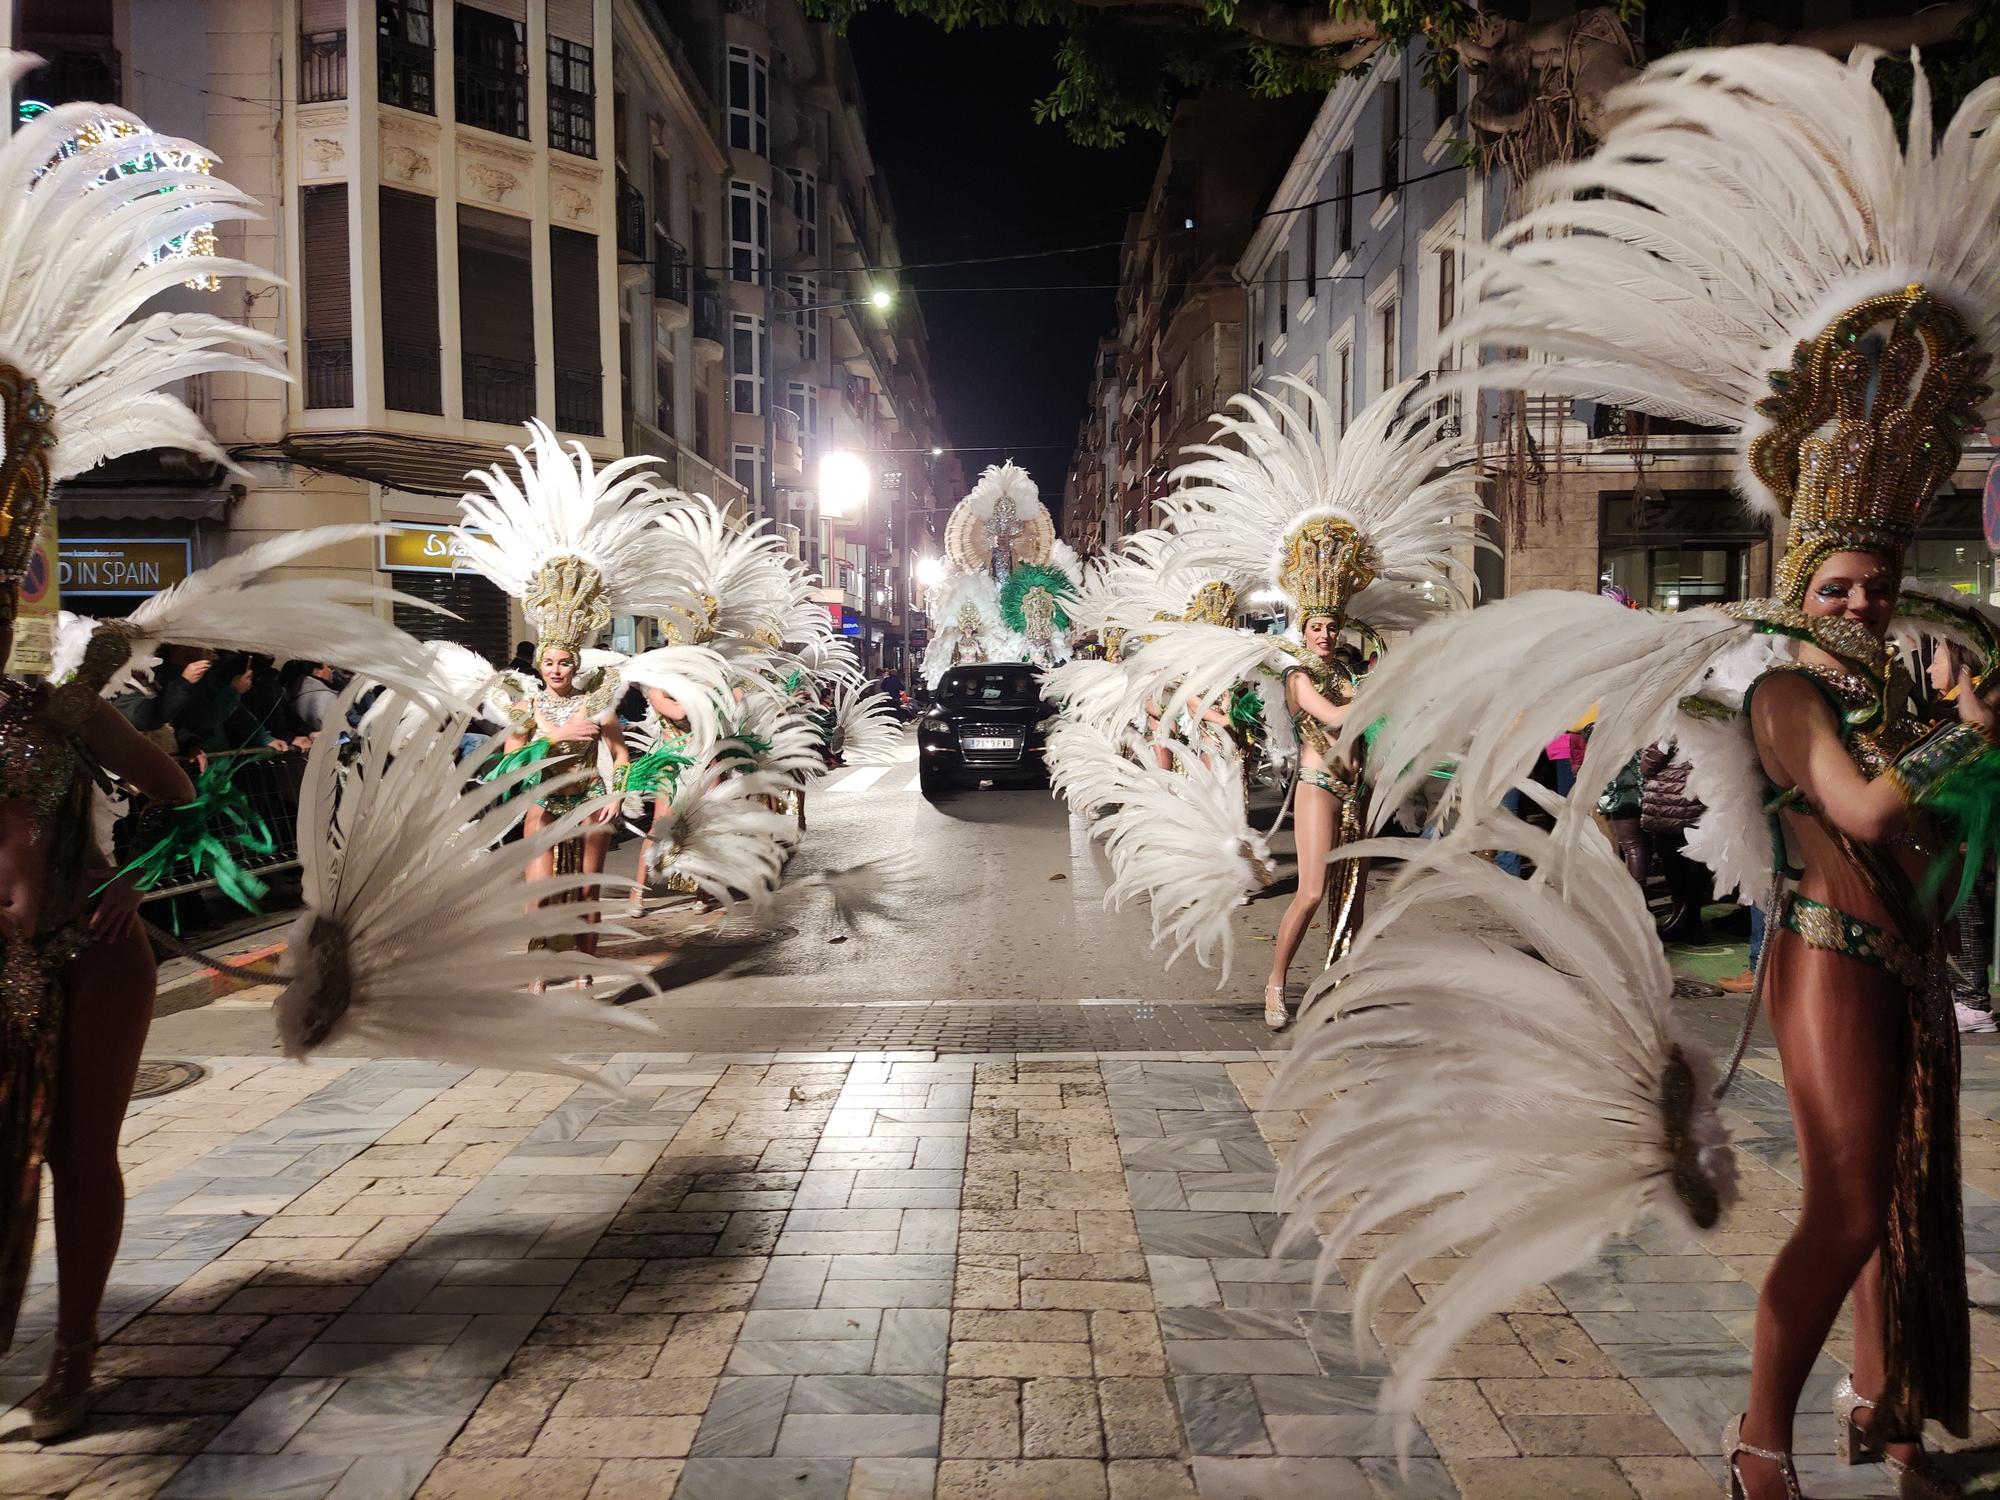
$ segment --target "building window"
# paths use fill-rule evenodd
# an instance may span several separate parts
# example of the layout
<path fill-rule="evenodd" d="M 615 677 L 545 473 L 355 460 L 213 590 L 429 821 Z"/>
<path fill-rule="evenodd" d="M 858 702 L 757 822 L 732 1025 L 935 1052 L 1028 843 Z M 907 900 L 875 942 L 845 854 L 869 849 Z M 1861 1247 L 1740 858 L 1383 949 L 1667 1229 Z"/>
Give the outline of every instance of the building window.
<path fill-rule="evenodd" d="M 1306 268 L 1305 273 L 1305 295 L 1307 299 L 1316 299 L 1318 276 L 1318 229 L 1319 211 L 1317 205 L 1306 208 L 1305 239 Z"/>
<path fill-rule="evenodd" d="M 549 148 L 583 157 L 595 157 L 595 116 L 593 55 L 591 46 L 552 34 L 548 39 L 548 60 Z"/>
<path fill-rule="evenodd" d="M 1345 255 L 1353 249 L 1353 199 L 1354 195 L 1353 172 L 1353 151 L 1349 149 L 1341 151 L 1336 161 L 1334 184 L 1335 202 L 1335 247 L 1337 255 Z"/>
<path fill-rule="evenodd" d="M 1379 392 L 1385 392 L 1395 384 L 1398 378 L 1398 332 L 1399 310 L 1398 301 L 1393 295 L 1378 304 L 1376 310 L 1376 331 L 1380 349 Z"/>
<path fill-rule="evenodd" d="M 727 66 L 729 144 L 732 148 L 752 151 L 760 157 L 769 157 L 769 81 L 767 59 L 743 47 L 729 46 Z"/>
<path fill-rule="evenodd" d="M 670 353 L 655 353 L 655 400 L 654 425 L 662 433 L 670 437 L 677 436 L 674 425 L 676 390 L 676 372 L 675 363 Z"/>
<path fill-rule="evenodd" d="M 299 7 L 299 42 L 298 97 L 301 103 L 337 101 L 347 98 L 348 41 L 345 0 L 301 0 Z"/>
<path fill-rule="evenodd" d="M 462 2 L 454 11 L 454 58 L 457 120 L 461 123 L 525 140 L 530 138 L 528 114 L 528 64 L 524 23 Z"/>
<path fill-rule="evenodd" d="M 1454 248 L 1448 247 L 1439 250 L 1437 255 L 1438 293 L 1437 331 L 1441 333 L 1451 324 L 1455 317 L 1456 279 L 1456 256 Z"/>
<path fill-rule="evenodd" d="M 1402 139 L 1401 83 L 1399 79 L 1387 79 L 1381 86 L 1382 106 L 1380 116 L 1381 141 L 1380 186 L 1381 199 L 1386 200 L 1401 187 Z"/>
<path fill-rule="evenodd" d="M 761 280 L 769 261 L 770 225 L 770 208 L 768 191 L 754 184 L 738 180 L 730 183 L 731 276 L 735 281 L 756 283 Z"/>
<path fill-rule="evenodd" d="M 801 431 L 807 439 L 817 438 L 818 432 L 818 386 L 811 381 L 790 381 L 787 388 L 787 405 L 799 417 Z"/>
<path fill-rule="evenodd" d="M 556 429 L 591 436 L 603 434 L 603 381 L 599 311 L 598 237 L 561 227 L 550 228 L 550 267 L 555 375 Z"/>
<path fill-rule="evenodd" d="M 378 95 L 382 103 L 434 116 L 434 51 L 431 0 L 377 0 Z"/>
<path fill-rule="evenodd" d="M 346 183 L 306 187 L 300 200 L 304 274 L 305 374 L 304 406 L 309 409 L 344 408 L 353 406 L 352 340 L 348 192 Z"/>
<path fill-rule="evenodd" d="M 1333 357 L 1334 377 L 1332 393 L 1336 424 L 1336 434 L 1344 437 L 1348 427 L 1353 401 L 1353 362 L 1354 354 L 1352 342 L 1339 345 Z"/>
<path fill-rule="evenodd" d="M 437 260 L 436 199 L 383 186 L 379 191 L 379 230 L 381 314 L 384 370 L 384 403 L 390 410 L 442 414 L 439 299 L 440 286 Z"/>
<path fill-rule="evenodd" d="M 731 410 L 740 414 L 756 415 L 762 412 L 761 397 L 763 345 L 762 320 L 754 315 L 735 313 L 732 318 L 731 367 Z"/>
<path fill-rule="evenodd" d="M 531 224 L 527 220 L 459 204 L 457 210 L 463 413 L 467 419 L 517 425 L 536 411 L 536 369 L 531 262 Z"/>
<path fill-rule="evenodd" d="M 732 448 L 732 476 L 746 493 L 754 497 L 761 497 L 760 473 L 761 469 L 761 451 L 754 446 L 738 444 Z"/>
<path fill-rule="evenodd" d="M 797 331 L 800 356 L 806 360 L 817 360 L 819 352 L 820 310 L 814 305 L 820 300 L 817 278 L 795 274 L 787 275 L 787 287 L 793 306 L 798 310 L 793 313 L 793 321 Z"/>
<path fill-rule="evenodd" d="M 819 221 L 819 204 L 817 174 L 801 168 L 787 168 L 786 172 L 792 184 L 792 204 L 799 226 L 799 251 L 803 256 L 816 257 L 818 253 Z"/>

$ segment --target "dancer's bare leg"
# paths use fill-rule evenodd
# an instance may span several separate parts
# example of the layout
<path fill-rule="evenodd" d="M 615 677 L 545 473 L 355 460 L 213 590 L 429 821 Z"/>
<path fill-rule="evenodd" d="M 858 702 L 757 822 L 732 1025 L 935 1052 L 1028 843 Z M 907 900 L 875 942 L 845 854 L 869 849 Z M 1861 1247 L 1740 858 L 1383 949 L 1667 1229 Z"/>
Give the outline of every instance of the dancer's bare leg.
<path fill-rule="evenodd" d="M 1833 953 L 1807 948 L 1791 931 L 1772 932 L 1766 979 L 1767 1008 L 1778 1045 L 1797 1136 L 1803 1191 L 1800 1219 L 1766 1276 L 1756 1315 L 1750 1400 L 1742 1431 L 1744 1442 L 1773 1451 L 1791 1452 L 1793 1415 L 1805 1380 L 1851 1287 L 1857 1290 L 1857 1387 L 1865 1395 L 1880 1395 L 1882 1376 L 1880 1279 L 1865 1291 L 1857 1285 L 1875 1263 L 1887 1225 L 1904 1069 L 1903 1008 L 1908 1002 L 1899 985 L 1883 971 Z M 1756 1500 L 1787 1493 L 1776 1465 L 1747 1455 L 1738 1460 L 1748 1493 Z"/>
<path fill-rule="evenodd" d="M 582 863 L 583 873 L 593 875 L 601 874 L 605 868 L 612 839 L 612 831 L 608 825 L 594 825 L 583 836 Z M 577 938 L 578 951 L 594 956 L 598 948 L 598 936 L 594 931 Z M 582 888 L 579 899 L 592 902 L 596 899 L 599 887 L 591 885 Z M 598 919 L 594 911 L 585 919 L 594 925 Z"/>
<path fill-rule="evenodd" d="M 56 1103 L 47 1161 L 52 1174 L 58 1277 L 57 1343 L 64 1348 L 94 1341 L 102 1298 L 123 1235 L 125 1196 L 117 1146 L 155 1004 L 156 970 L 149 943 L 135 924 L 120 933 L 103 935 L 65 967 L 60 976 L 64 1013 Z M 65 1397 L 88 1385 L 88 1360 L 64 1368 Z"/>
<path fill-rule="evenodd" d="M 1297 848 L 1298 886 L 1280 921 L 1274 945 L 1273 962 L 1266 988 L 1267 1021 L 1274 1019 L 1282 1005 L 1287 972 L 1325 894 L 1328 877 L 1327 857 L 1333 845 L 1335 797 L 1319 787 L 1302 783 L 1296 788 L 1293 818 Z M 1271 1003 L 1275 991 L 1277 1006 Z"/>

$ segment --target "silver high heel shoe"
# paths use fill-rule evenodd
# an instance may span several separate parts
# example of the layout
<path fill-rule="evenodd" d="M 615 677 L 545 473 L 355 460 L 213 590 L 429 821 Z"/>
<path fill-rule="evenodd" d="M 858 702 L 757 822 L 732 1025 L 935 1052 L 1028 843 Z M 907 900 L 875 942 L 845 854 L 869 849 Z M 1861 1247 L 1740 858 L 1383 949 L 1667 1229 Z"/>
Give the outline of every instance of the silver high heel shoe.
<path fill-rule="evenodd" d="M 1264 1022 L 1273 1032 L 1281 1030 L 1288 1024 L 1289 1016 L 1286 1005 L 1285 986 L 1281 984 L 1266 985 L 1264 996 Z"/>
<path fill-rule="evenodd" d="M 1739 1454 L 1761 1458 L 1779 1465 L 1789 1500 L 1805 1500 L 1799 1486 L 1792 1455 L 1759 1448 L 1741 1441 L 1742 1416 L 1738 1415 L 1731 1420 L 1722 1437 L 1722 1454 L 1728 1479 L 1728 1500 L 1746 1500 L 1746 1493 L 1736 1461 Z"/>
<path fill-rule="evenodd" d="M 1936 1467 L 1930 1454 L 1922 1453 L 1915 1464 L 1907 1464 L 1890 1455 L 1872 1439 L 1868 1427 L 1855 1419 L 1861 1409 L 1875 1410 L 1875 1403 L 1859 1396 L 1849 1376 L 1844 1376 L 1834 1392 L 1834 1411 L 1837 1427 L 1835 1442 L 1837 1459 L 1848 1466 L 1881 1461 L 1896 1480 L 1900 1500 L 1963 1500 L 1964 1493 L 1959 1483 Z"/>
<path fill-rule="evenodd" d="M 66 1345 L 56 1345 L 44 1382 L 28 1400 L 30 1438 L 41 1445 L 56 1442 L 75 1432 L 82 1425 L 92 1407 L 94 1392 L 91 1373 L 98 1342 L 94 1337 Z"/>

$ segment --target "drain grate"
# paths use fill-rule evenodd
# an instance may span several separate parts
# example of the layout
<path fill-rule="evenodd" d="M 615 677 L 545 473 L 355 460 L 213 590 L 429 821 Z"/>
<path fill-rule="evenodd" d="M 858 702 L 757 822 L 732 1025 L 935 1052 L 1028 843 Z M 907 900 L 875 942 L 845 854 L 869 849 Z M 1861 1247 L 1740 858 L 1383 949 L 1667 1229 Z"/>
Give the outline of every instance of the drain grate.
<path fill-rule="evenodd" d="M 139 1099 L 156 1097 L 177 1091 L 200 1081 L 208 1075 L 208 1070 L 195 1062 L 166 1059 L 145 1059 L 140 1062 L 132 1098 Z"/>

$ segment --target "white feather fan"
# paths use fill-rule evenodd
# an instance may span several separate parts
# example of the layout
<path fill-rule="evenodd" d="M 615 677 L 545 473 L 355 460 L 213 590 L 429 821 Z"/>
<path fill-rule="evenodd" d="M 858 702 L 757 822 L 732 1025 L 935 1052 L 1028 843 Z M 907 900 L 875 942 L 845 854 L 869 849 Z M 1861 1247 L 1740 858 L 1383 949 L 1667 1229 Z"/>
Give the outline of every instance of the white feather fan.
<path fill-rule="evenodd" d="M 596 811 L 589 805 L 511 844 L 502 841 L 530 805 L 527 798 L 504 799 L 535 767 L 481 782 L 475 763 L 457 759 L 466 715 L 402 742 L 390 732 L 367 734 L 352 758 L 343 762 L 338 736 L 321 736 L 309 754 L 298 821 L 304 906 L 287 939 L 286 985 L 273 1010 L 286 1055 L 303 1058 L 330 1042 L 357 1041 L 378 1055 L 405 1055 L 470 1065 L 540 1070 L 592 1078 L 592 1071 L 551 1054 L 549 1036 L 554 1026 L 588 1022 L 615 1048 L 628 1035 L 656 1029 L 634 1015 L 577 997 L 533 996 L 531 982 L 614 976 L 629 983 L 647 983 L 643 966 L 558 949 L 526 947 L 531 940 L 619 933 L 609 922 L 590 927 L 587 916 L 616 917 L 627 882 L 611 876 L 560 877 L 536 883 L 534 893 L 552 898 L 595 883 L 599 897 L 528 906 L 527 867 Z M 401 721 L 399 704 L 384 716 L 388 727 Z M 343 712 L 357 696 L 352 686 L 342 698 Z M 480 762 L 498 753 L 496 737 Z"/>
<path fill-rule="evenodd" d="M 616 667 L 624 685 L 660 690 L 680 705 L 688 721 L 690 740 L 699 749 L 712 745 L 720 732 L 722 706 L 730 702 L 731 671 L 724 658 L 708 646 L 672 645 L 655 648 L 620 661 Z"/>
<path fill-rule="evenodd" d="M 360 726 L 364 734 L 375 733 L 393 711 L 397 716 L 396 738 L 399 742 L 424 732 L 427 726 L 436 726 L 444 715 L 433 705 L 438 702 L 469 704 L 476 712 L 476 717 L 493 725 L 508 722 L 508 706 L 499 695 L 514 696 L 501 687 L 501 673 L 480 654 L 452 641 L 435 641 L 421 647 L 431 666 L 431 678 L 439 690 L 436 698 L 413 699 L 394 694 L 380 694 L 363 714 Z"/>
<path fill-rule="evenodd" d="M 659 517 L 659 526 L 671 541 L 670 553 L 684 572 L 684 582 L 704 612 L 689 623 L 716 631 L 715 646 L 727 656 L 736 650 L 769 651 L 757 638 L 784 642 L 798 595 L 807 592 L 778 539 L 760 522 L 748 528 L 734 527 L 708 496 L 675 496 Z"/>
<path fill-rule="evenodd" d="M 517 600 L 527 593 L 544 563 L 573 556 L 592 566 L 603 581 L 609 613 L 657 617 L 676 611 L 698 615 L 702 606 L 691 583 L 685 552 L 661 524 L 668 512 L 666 500 L 645 470 L 654 460 L 646 456 L 628 457 L 599 468 L 580 442 L 565 447 L 543 422 L 529 421 L 530 448 L 508 447 L 514 461 L 513 472 L 498 465 L 472 474 L 486 493 L 464 495 L 457 537 L 467 562 Z"/>
<path fill-rule="evenodd" d="M 1474 251 L 1476 303 L 1445 338 L 1478 340 L 1503 356 L 1476 369 L 1477 381 L 1616 403 L 1667 417 L 1760 433 L 1768 420 L 1754 412 L 1771 372 L 1788 368 L 1798 341 L 1818 335 L 1833 314 L 1868 297 L 1919 281 L 1963 315 L 1990 363 L 2000 355 L 2000 135 L 2000 79 L 1976 87 L 1935 142 L 1925 70 L 1915 66 L 1906 148 L 1872 77 L 1882 53 L 1858 47 L 1846 62 L 1802 47 L 1737 46 L 1669 54 L 1610 97 L 1611 127 L 1590 157 L 1545 171 L 1528 186 L 1525 211 L 1485 251 Z M 1771 514 L 1779 502 L 1744 470 L 1738 478 L 1748 498 Z"/>
<path fill-rule="evenodd" d="M 431 658 L 419 643 L 375 613 L 381 605 L 393 603 L 435 608 L 386 588 L 337 575 L 280 571 L 329 546 L 378 536 L 389 528 L 372 524 L 315 528 L 278 536 L 218 561 L 143 601 L 126 619 L 100 622 L 92 637 L 118 641 L 126 651 L 124 662 L 99 689 L 112 694 L 157 663 L 158 647 L 171 642 L 326 662 L 445 708 L 464 703 L 433 680 Z"/>
<path fill-rule="evenodd" d="M 1164 503 L 1176 541 L 1176 564 L 1228 578 L 1277 580 L 1287 539 L 1301 524 L 1330 516 L 1351 524 L 1364 539 L 1381 591 L 1373 601 L 1395 600 L 1404 615 L 1465 606 L 1470 592 L 1461 579 L 1460 550 L 1489 545 L 1472 522 L 1486 512 L 1477 495 L 1472 442 L 1425 407 L 1417 380 L 1384 391 L 1350 422 L 1344 435 L 1323 396 L 1303 383 L 1287 378 L 1277 381 L 1305 410 L 1276 393 L 1237 395 L 1214 421 L 1221 443 L 1191 446 Z M 1366 594 L 1350 602 L 1350 614 L 1373 623 L 1360 610 Z"/>
<path fill-rule="evenodd" d="M 1101 809 L 1118 804 L 1137 787 L 1143 771 L 1137 757 L 1149 753 L 1136 736 L 1118 736 L 1087 720 L 1060 716 L 1048 727 L 1044 749 L 1053 793 L 1065 801 L 1072 815 L 1088 818 Z"/>
<path fill-rule="evenodd" d="M 1128 687 L 1126 669 L 1118 663 L 1094 659 L 1075 659 L 1042 672 L 1042 697 L 1058 706 L 1059 719 L 1081 722 L 1107 734 L 1125 729 L 1132 721 L 1126 706 Z"/>
<path fill-rule="evenodd" d="M 866 684 L 847 677 L 833 682 L 832 728 L 827 749 L 849 766 L 890 765 L 897 761 L 905 738 L 886 694 L 869 690 Z"/>
<path fill-rule="evenodd" d="M 1218 758 L 1212 766 L 1177 743 L 1166 743 L 1176 765 L 1171 771 L 1148 765 L 1134 767 L 1138 774 L 1118 789 L 1119 805 L 1103 817 L 1094 832 L 1103 839 L 1116 876 L 1106 895 L 1106 904 L 1119 909 L 1137 895 L 1150 904 L 1153 943 L 1171 943 L 1167 968 L 1190 950 L 1203 967 L 1219 967 L 1218 989 L 1227 979 L 1233 954 L 1233 914 L 1252 892 L 1271 882 L 1275 874 L 1264 839 L 1245 823 L 1240 770 L 1234 762 Z"/>
<path fill-rule="evenodd" d="M 976 618 L 985 659 L 997 659 L 999 646 L 1006 631 L 1000 618 L 997 587 L 989 573 L 961 573 L 948 580 L 936 594 L 930 617 L 937 625 L 920 667 L 927 685 L 934 690 L 952 664 L 953 655 L 963 639 L 958 620 L 968 611 Z"/>
<path fill-rule="evenodd" d="M 1280 1171 L 1279 1200 L 1303 1235 L 1324 1215 L 1336 1218 L 1319 1251 L 1323 1277 L 1364 1243 L 1386 1241 L 1353 1289 L 1352 1325 L 1358 1360 L 1374 1354 L 1373 1319 L 1403 1274 L 1459 1250 L 1464 1255 L 1400 1332 L 1394 1370 L 1378 1397 L 1405 1453 L 1422 1389 L 1460 1339 L 1529 1289 L 1587 1264 L 1609 1238 L 1659 1219 L 1691 1231 L 1712 1226 L 1735 1197 L 1734 1162 L 1712 1093 L 1715 1069 L 1705 1049 L 1681 1028 L 1672 1003 L 1673 982 L 1640 891 L 1602 838 L 1560 855 L 1544 834 L 1510 818 L 1496 818 L 1437 842 L 1380 839 L 1341 852 L 1351 858 L 1409 856 L 1409 865 L 1367 922 L 1349 958 L 1320 981 L 1302 1012 L 1276 1081 L 1274 1103 L 1311 1119 Z M 1462 930 L 1460 913 L 1479 906 L 1503 919 L 1532 952 Z M 1524 882 L 1475 856 L 1479 847 L 1527 851 L 1544 874 Z"/>
<path fill-rule="evenodd" d="M 1282 636 L 1234 630 L 1197 621 L 1166 621 L 1150 627 L 1149 638 L 1135 650 L 1129 650 L 1123 662 L 1125 695 L 1114 712 L 1120 721 L 1143 717 L 1167 704 L 1173 710 L 1160 715 L 1159 735 L 1170 733 L 1182 709 L 1197 718 L 1218 705 L 1224 706 L 1239 682 L 1256 683 L 1268 707 L 1282 694 L 1275 679 L 1288 663 L 1296 663 Z"/>
<path fill-rule="evenodd" d="M 134 116 L 106 104 L 74 103 L 57 106 L 17 126 L 0 147 L 0 198 L 9 208 L 0 219 L 0 356 L 36 381 L 51 408 L 57 440 L 51 468 L 58 483 L 117 456 L 153 448 L 185 449 L 226 465 L 230 461 L 190 408 L 164 388 L 194 376 L 220 372 L 282 376 L 279 339 L 211 314 L 183 312 L 134 317 L 154 297 L 194 278 L 239 276 L 269 282 L 262 268 L 215 256 L 174 254 L 170 247 L 217 223 L 258 218 L 254 199 L 208 171 L 209 155 L 201 146 L 153 132 Z M 0 75 L 12 83 L 41 61 L 27 53 L 0 52 Z"/>
<path fill-rule="evenodd" d="M 795 784 L 787 778 L 763 772 L 744 774 L 712 758 L 687 769 L 676 784 L 670 814 L 655 831 L 651 868 L 644 873 L 650 883 L 672 874 L 682 876 L 719 901 L 768 899 L 779 881 L 788 842 L 797 832 L 794 817 L 774 810 L 766 799 L 782 799 Z"/>

